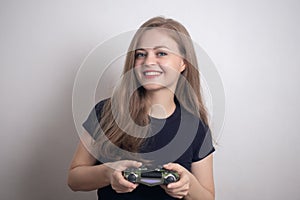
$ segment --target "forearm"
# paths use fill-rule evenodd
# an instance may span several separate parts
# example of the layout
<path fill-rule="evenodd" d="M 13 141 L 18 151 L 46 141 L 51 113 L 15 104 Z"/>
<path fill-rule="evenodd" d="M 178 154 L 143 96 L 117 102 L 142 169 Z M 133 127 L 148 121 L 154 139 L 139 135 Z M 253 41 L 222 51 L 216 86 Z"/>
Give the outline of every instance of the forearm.
<path fill-rule="evenodd" d="M 186 200 L 214 200 L 214 196 L 213 192 L 210 191 L 203 187 L 195 177 L 191 173 L 190 180 L 190 187 L 188 193 L 184 198 Z"/>
<path fill-rule="evenodd" d="M 111 169 L 107 166 L 102 164 L 103 165 L 89 166 L 79 166 L 74 168 L 69 171 L 68 180 L 68 184 L 70 188 L 74 191 L 89 191 L 104 187 L 110 184 L 110 173 Z"/>

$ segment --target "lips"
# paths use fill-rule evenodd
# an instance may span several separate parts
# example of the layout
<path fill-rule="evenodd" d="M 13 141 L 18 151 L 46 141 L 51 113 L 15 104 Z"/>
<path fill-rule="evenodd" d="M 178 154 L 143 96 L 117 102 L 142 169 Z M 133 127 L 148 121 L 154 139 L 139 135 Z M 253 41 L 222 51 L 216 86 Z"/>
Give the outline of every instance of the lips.
<path fill-rule="evenodd" d="M 146 76 L 157 76 L 161 74 L 163 72 L 153 71 L 147 71 L 142 73 Z"/>
<path fill-rule="evenodd" d="M 160 71 L 154 71 L 150 70 L 152 71 L 144 71 L 143 74 L 146 78 L 154 78 L 159 76 L 163 73 Z"/>

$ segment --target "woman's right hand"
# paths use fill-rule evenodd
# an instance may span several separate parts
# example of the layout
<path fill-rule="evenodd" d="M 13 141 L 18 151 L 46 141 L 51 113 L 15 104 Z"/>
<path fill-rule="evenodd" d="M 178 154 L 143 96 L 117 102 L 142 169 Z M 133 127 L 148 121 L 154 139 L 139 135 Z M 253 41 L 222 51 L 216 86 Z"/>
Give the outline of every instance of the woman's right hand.
<path fill-rule="evenodd" d="M 110 176 L 109 174 L 110 179 L 110 183 L 112 188 L 118 193 L 125 193 L 132 192 L 138 185 L 139 184 L 135 184 L 128 181 L 123 177 L 122 172 L 123 171 L 126 169 L 131 167 L 136 168 L 140 167 L 143 164 L 140 162 L 129 160 L 121 160 L 123 161 L 119 161 L 108 163 L 105 164 L 110 168 Z"/>

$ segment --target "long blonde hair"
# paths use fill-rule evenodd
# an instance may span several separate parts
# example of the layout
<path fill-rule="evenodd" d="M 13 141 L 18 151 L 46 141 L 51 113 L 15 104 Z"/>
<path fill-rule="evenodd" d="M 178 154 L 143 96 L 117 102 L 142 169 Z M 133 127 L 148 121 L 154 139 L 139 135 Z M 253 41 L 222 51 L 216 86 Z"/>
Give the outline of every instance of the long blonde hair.
<path fill-rule="evenodd" d="M 139 83 L 134 73 L 130 73 L 134 67 L 135 61 L 135 51 L 140 38 L 146 30 L 157 28 L 162 28 L 170 31 L 170 36 L 176 41 L 185 63 L 186 67 L 179 78 L 175 92 L 176 97 L 178 98 L 181 106 L 189 112 L 199 117 L 204 124 L 208 126 L 208 120 L 207 113 L 202 98 L 200 90 L 200 80 L 196 56 L 192 41 L 188 32 L 184 26 L 175 20 L 162 17 L 154 17 L 142 24 L 135 34 L 131 42 L 127 53 L 123 71 L 123 76 L 121 83 L 115 91 L 111 99 L 104 104 L 101 116 L 99 127 L 95 130 L 94 137 L 96 136 L 95 144 L 99 146 L 99 156 L 107 158 L 116 159 L 126 158 L 126 155 L 117 153 L 114 145 L 126 151 L 136 153 L 144 142 L 147 135 L 147 131 L 141 134 L 137 137 L 128 134 L 128 131 L 132 133 L 138 131 L 136 127 L 147 126 L 149 122 L 148 112 L 150 107 L 150 102 L 146 96 L 146 91 Z M 124 106 L 128 104 L 128 113 Z M 117 117 L 118 123 L 116 121 Z"/>

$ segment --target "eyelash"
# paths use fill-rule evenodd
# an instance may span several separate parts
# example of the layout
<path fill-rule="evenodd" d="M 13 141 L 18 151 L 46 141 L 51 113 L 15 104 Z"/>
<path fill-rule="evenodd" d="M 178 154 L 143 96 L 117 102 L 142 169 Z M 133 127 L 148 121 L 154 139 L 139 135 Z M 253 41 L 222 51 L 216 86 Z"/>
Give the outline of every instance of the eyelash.
<path fill-rule="evenodd" d="M 168 54 L 164 52 L 159 52 L 158 55 L 161 56 L 166 56 Z M 163 54 L 164 55 L 159 55 L 159 54 Z"/>
<path fill-rule="evenodd" d="M 139 52 L 135 54 L 135 58 L 145 57 L 146 54 L 144 53 Z"/>
<path fill-rule="evenodd" d="M 139 52 L 135 54 L 135 58 L 145 57 L 147 54 L 145 53 Z M 160 56 L 158 57 L 169 55 L 165 52 L 159 52 L 155 55 Z"/>

